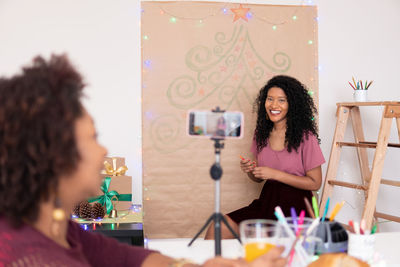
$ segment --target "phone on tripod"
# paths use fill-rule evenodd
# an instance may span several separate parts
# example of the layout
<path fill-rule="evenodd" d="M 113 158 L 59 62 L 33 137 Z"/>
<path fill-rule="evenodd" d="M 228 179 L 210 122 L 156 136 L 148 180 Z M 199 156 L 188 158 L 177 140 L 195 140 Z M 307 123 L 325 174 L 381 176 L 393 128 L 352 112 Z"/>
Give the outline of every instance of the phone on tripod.
<path fill-rule="evenodd" d="M 199 111 L 193 110 L 188 112 L 187 131 L 188 134 L 193 137 L 202 137 L 211 139 L 214 143 L 215 155 L 215 162 L 210 169 L 210 174 L 215 183 L 215 188 L 214 203 L 215 209 L 213 213 L 199 231 L 189 243 L 189 247 L 212 222 L 214 224 L 215 256 L 220 256 L 222 252 L 221 249 L 221 225 L 224 224 L 236 239 L 241 243 L 240 237 L 233 229 L 220 211 L 220 180 L 223 172 L 220 162 L 221 151 L 224 147 L 224 139 L 229 138 L 243 138 L 243 131 L 244 121 L 242 112 L 226 112 L 217 107 L 211 111 Z"/>
<path fill-rule="evenodd" d="M 190 136 L 195 137 L 200 137 L 220 139 L 241 138 L 243 137 L 243 131 L 244 117 L 242 112 L 238 112 L 236 111 L 232 112 L 210 111 L 192 110 L 188 112 L 187 132 Z"/>

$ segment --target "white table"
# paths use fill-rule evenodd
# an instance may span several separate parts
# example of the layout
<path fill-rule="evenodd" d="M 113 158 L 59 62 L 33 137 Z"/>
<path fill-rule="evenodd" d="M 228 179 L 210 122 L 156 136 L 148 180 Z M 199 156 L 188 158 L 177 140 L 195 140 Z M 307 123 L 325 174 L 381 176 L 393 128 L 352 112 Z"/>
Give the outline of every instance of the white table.
<path fill-rule="evenodd" d="M 159 251 L 164 254 L 176 258 L 187 258 L 197 263 L 202 263 L 206 260 L 212 258 L 214 255 L 214 241 L 210 240 L 197 239 L 190 248 L 187 246 L 190 241 L 189 237 L 181 239 L 151 239 L 147 241 L 148 248 Z M 393 233 L 376 233 L 376 241 L 375 250 L 382 255 L 383 258 L 386 262 L 386 266 L 389 267 L 400 266 L 400 232 Z M 237 240 L 222 240 L 222 256 L 226 258 L 236 258 L 242 255 L 242 250 L 240 245 Z"/>

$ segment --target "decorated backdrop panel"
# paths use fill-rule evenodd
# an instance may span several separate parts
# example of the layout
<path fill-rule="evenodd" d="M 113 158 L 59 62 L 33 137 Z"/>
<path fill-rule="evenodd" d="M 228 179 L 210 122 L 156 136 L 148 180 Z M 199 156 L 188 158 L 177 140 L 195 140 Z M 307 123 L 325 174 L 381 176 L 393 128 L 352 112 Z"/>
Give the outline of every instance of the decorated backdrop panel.
<path fill-rule="evenodd" d="M 256 118 L 252 111 L 253 103 L 260 88 L 274 75 L 283 74 L 294 76 L 307 85 L 316 102 L 318 98 L 317 37 L 317 12 L 314 6 L 282 6 L 203 2 L 142 2 L 142 57 L 143 155 L 144 225 L 146 235 L 151 238 L 190 237 L 195 234 L 213 211 L 214 195 L 214 185 L 208 171 L 214 160 L 214 145 L 210 140 L 189 138 L 186 133 L 186 118 L 188 109 L 209 110 L 217 106 L 227 110 L 245 112 L 244 139 L 227 141 L 220 157 L 224 173 L 221 182 L 221 210 L 225 213 L 249 204 L 260 192 L 262 185 L 250 181 L 239 169 L 239 155 L 248 156 Z"/>

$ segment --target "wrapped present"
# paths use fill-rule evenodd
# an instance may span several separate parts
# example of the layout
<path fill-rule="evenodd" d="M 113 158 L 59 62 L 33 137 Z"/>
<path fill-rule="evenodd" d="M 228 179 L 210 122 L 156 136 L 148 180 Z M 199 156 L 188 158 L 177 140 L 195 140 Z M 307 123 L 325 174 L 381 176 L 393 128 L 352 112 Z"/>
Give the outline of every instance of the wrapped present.
<path fill-rule="evenodd" d="M 101 173 L 105 175 L 112 176 L 120 176 L 125 175 L 125 174 L 128 169 L 126 165 L 125 164 L 125 158 L 121 157 L 106 157 L 104 163 L 104 169 Z"/>
<path fill-rule="evenodd" d="M 110 177 L 104 175 L 104 179 L 102 184 L 96 197 L 91 198 L 87 201 L 92 202 L 98 202 L 106 207 L 107 214 L 109 214 L 114 207 L 118 211 L 127 210 L 131 208 L 132 202 L 132 176 L 126 176 Z"/>
<path fill-rule="evenodd" d="M 126 176 L 125 174 L 128 169 L 125 164 L 125 158 L 121 157 L 106 157 L 104 163 L 104 169 L 101 173 L 103 178 L 103 182 L 97 194 L 97 196 L 89 199 L 89 202 L 98 202 L 107 207 L 106 209 L 108 215 L 114 207 L 118 211 L 128 210 L 132 204 L 132 176 Z"/>

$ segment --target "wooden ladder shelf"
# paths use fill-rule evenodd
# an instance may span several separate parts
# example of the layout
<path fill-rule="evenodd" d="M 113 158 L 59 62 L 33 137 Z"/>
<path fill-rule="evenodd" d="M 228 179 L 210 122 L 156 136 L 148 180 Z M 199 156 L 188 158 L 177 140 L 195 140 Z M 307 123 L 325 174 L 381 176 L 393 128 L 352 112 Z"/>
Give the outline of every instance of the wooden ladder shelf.
<path fill-rule="evenodd" d="M 334 185 L 350 188 L 363 190 L 365 193 L 365 202 L 362 217 L 366 222 L 367 226 L 371 228 L 374 218 L 383 218 L 391 221 L 400 222 L 400 217 L 390 215 L 381 213 L 375 211 L 376 203 L 380 184 L 383 184 L 400 187 L 400 181 L 396 181 L 381 179 L 387 147 L 393 147 L 400 148 L 400 143 L 396 144 L 388 143 L 393 119 L 396 119 L 398 133 L 400 141 L 400 102 L 390 102 L 366 102 L 344 103 L 337 103 L 337 121 L 324 186 L 320 205 L 321 213 L 325 206 L 328 198 L 332 195 Z M 361 184 L 355 184 L 336 180 L 341 150 L 343 146 L 356 147 L 361 173 Z M 377 143 L 365 141 L 360 112 L 360 106 L 384 106 Z M 351 117 L 353 131 L 355 142 L 353 143 L 343 141 L 347 124 L 349 117 Z M 367 148 L 376 148 L 371 170 L 368 164 Z"/>

